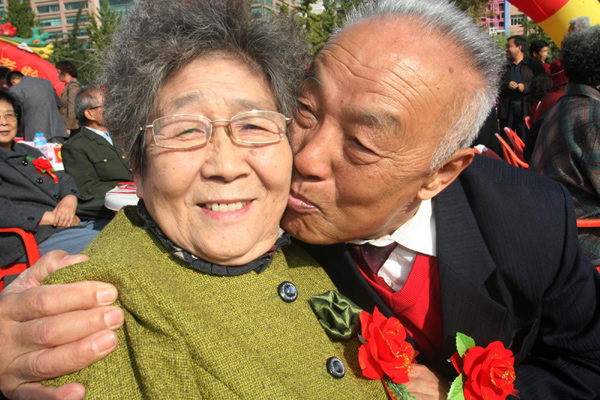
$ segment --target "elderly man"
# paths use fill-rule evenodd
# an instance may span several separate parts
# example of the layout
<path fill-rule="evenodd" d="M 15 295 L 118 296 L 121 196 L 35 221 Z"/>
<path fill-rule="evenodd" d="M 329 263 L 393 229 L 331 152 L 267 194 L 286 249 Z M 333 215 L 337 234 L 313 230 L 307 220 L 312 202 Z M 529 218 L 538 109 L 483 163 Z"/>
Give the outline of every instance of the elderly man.
<path fill-rule="evenodd" d="M 299 97 L 300 106 L 292 136 L 296 164 L 284 227 L 301 240 L 321 246 L 309 246 L 341 291 L 370 311 L 375 305 L 386 314 L 398 316 L 429 361 L 414 367 L 408 387 L 417 398 L 445 398 L 449 380 L 457 376 L 447 359 L 455 350 L 456 332 L 470 334 L 481 347 L 499 339 L 516 354 L 516 386 L 521 398 L 595 398 L 600 392 L 600 278 L 579 249 L 571 202 L 565 189 L 555 182 L 483 157 L 475 157 L 468 147 L 492 107 L 497 92 L 500 60 L 489 40 L 465 17 L 445 1 L 381 0 L 359 15 L 354 15 L 344 29 L 333 37 L 316 58 Z M 52 270 L 81 260 L 80 256 L 62 257 L 54 253 L 0 297 L 0 387 L 16 397 L 58 398 L 67 394 L 80 397 L 84 389 L 75 384 L 53 390 L 29 382 L 81 368 L 110 352 L 116 345 L 112 331 L 122 323 L 117 310 L 108 306 L 117 295 L 111 286 L 93 283 L 27 289 Z M 386 247 L 389 257 L 378 270 L 363 257 L 377 247 Z M 430 54 L 439 56 L 433 63 Z"/>
<path fill-rule="evenodd" d="M 75 113 L 81 127 L 80 132 L 66 142 L 62 148 L 62 154 L 66 172 L 73 177 L 80 193 L 84 196 L 89 196 L 102 203 L 106 192 L 113 188 L 120 182 L 132 181 L 132 174 L 126 162 L 123 150 L 114 144 L 104 124 L 102 111 L 103 97 L 102 91 L 93 87 L 86 87 L 79 90 L 74 101 Z M 100 216 L 107 216 L 104 212 Z"/>

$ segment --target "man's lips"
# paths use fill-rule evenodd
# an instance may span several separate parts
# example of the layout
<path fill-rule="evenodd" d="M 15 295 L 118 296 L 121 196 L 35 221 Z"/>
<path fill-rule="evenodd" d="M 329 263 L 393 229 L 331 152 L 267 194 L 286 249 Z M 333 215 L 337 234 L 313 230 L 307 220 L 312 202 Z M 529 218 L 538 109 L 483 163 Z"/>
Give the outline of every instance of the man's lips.
<path fill-rule="evenodd" d="M 305 198 L 296 193 L 291 191 L 288 198 L 288 208 L 292 210 L 302 212 L 313 211 L 319 209 L 315 205 Z"/>

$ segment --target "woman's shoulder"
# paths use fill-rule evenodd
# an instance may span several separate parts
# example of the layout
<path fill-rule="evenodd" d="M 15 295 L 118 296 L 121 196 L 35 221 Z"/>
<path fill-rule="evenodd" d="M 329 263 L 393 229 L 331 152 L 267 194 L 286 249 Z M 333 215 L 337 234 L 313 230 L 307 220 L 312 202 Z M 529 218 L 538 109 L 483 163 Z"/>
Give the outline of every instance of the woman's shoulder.
<path fill-rule="evenodd" d="M 45 284 L 69 283 L 85 280 L 98 280 L 115 284 L 123 283 L 132 279 L 150 266 L 154 265 L 164 252 L 150 236 L 143 226 L 142 219 L 137 215 L 136 206 L 123 208 L 117 215 L 88 246 L 83 253 L 90 257 L 89 261 L 66 268 L 57 271 L 44 280 Z"/>

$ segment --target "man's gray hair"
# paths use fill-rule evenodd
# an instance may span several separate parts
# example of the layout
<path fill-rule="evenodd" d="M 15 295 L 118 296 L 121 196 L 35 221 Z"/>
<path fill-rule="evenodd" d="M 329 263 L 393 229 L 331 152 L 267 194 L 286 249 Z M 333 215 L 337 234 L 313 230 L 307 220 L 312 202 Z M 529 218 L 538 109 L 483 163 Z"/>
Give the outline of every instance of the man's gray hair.
<path fill-rule="evenodd" d="M 96 86 L 85 86 L 78 90 L 75 98 L 74 105 L 75 116 L 80 125 L 85 126 L 88 119 L 85 116 L 85 111 L 92 107 L 98 106 L 97 101 L 98 93 L 101 93 L 100 88 Z"/>
<path fill-rule="evenodd" d="M 580 16 L 582 17 L 577 17 L 570 20 L 569 33 L 572 33 L 580 31 L 589 27 L 590 27 L 590 18 L 586 16 Z"/>
<path fill-rule="evenodd" d="M 266 79 L 276 100 L 278 111 L 289 117 L 293 116 L 296 105 L 298 89 L 308 62 L 307 44 L 297 25 L 290 19 L 278 17 L 270 21 L 251 21 L 247 2 L 240 0 L 138 0 L 113 40 L 111 48 L 104 58 L 106 62 L 100 77 L 100 83 L 105 89 L 104 119 L 108 129 L 119 144 L 128 150 L 129 161 L 134 172 L 145 174 L 145 147 L 140 127 L 152 123 L 149 119 L 155 110 L 158 91 L 166 81 L 196 59 L 221 54 L 233 57 L 246 65 L 259 76 Z"/>
<path fill-rule="evenodd" d="M 391 19 L 407 17 L 415 19 L 420 23 L 422 36 L 434 34 L 452 39 L 458 47 L 464 50 L 467 56 L 464 62 L 480 76 L 484 82 L 484 88 L 478 91 L 472 99 L 457 103 L 447 112 L 456 115 L 444 138 L 434 153 L 430 167 L 433 171 L 458 149 L 470 146 L 474 141 L 495 103 L 497 98 L 502 69 L 505 63 L 504 58 L 491 39 L 472 22 L 471 18 L 446 0 L 380 0 L 366 3 L 363 7 L 349 14 L 343 29 L 368 18 L 381 19 Z"/>

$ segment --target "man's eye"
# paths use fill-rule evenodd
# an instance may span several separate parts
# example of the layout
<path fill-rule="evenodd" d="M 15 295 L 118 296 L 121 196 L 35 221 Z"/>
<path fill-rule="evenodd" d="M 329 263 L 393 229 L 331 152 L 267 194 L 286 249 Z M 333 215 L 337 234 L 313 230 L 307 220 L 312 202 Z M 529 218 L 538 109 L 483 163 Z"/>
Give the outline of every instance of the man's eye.
<path fill-rule="evenodd" d="M 314 122 L 317 120 L 315 114 L 311 108 L 307 105 L 299 101 L 298 102 L 298 107 L 297 114 L 295 119 L 300 125 L 305 126 Z"/>

